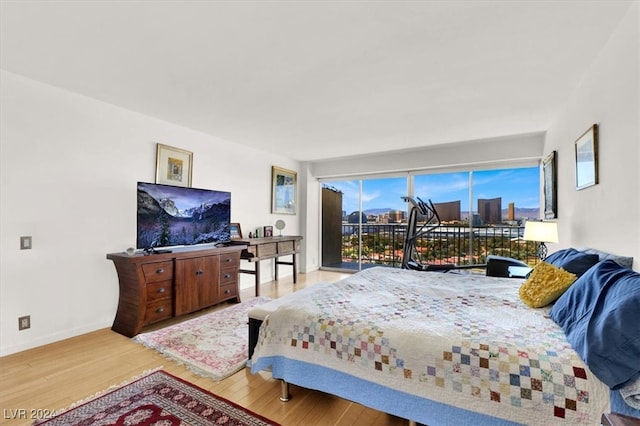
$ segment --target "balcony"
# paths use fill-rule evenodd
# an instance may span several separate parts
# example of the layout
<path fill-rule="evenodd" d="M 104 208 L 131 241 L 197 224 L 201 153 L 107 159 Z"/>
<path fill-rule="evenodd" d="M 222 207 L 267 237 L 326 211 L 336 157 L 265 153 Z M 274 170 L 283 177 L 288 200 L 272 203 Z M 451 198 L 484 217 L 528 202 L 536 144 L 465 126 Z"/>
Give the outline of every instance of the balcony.
<path fill-rule="evenodd" d="M 493 226 L 475 227 L 446 225 L 426 234 L 415 243 L 422 263 L 467 265 L 476 264 L 485 264 L 487 256 L 491 254 L 509 257 L 523 261 L 532 266 L 539 260 L 537 256 L 537 243 L 523 240 L 524 226 Z M 402 263 L 402 250 L 407 224 L 364 224 L 360 225 L 342 223 L 340 262 L 323 262 L 323 268 L 350 270 L 359 270 L 359 260 L 363 268 L 378 266 L 400 267 Z M 331 257 L 337 259 L 337 255 Z"/>

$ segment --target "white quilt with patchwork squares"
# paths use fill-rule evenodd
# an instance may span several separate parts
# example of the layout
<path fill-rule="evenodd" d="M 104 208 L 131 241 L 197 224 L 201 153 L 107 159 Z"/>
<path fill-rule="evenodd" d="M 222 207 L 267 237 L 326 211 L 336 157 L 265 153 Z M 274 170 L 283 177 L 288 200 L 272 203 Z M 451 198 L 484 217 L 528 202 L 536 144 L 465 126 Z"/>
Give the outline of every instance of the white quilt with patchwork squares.
<path fill-rule="evenodd" d="M 601 414 L 609 408 L 609 389 L 594 376 L 567 342 L 563 332 L 546 314 L 547 309 L 531 309 L 519 300 L 518 289 L 522 281 L 469 274 L 421 272 L 379 267 L 363 271 L 334 284 L 322 283 L 304 290 L 305 298 L 296 297 L 295 304 L 281 306 L 269 315 L 262 326 L 252 362 L 256 364 L 261 357 L 278 356 L 318 365 L 424 398 L 511 421 L 538 425 L 575 424 L 598 425 Z"/>

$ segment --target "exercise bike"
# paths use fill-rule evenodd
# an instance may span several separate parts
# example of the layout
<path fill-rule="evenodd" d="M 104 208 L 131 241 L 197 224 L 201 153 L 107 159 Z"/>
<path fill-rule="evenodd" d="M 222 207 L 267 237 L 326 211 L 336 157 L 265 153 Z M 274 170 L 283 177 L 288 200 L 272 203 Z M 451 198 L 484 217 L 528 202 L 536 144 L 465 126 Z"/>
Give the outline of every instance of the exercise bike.
<path fill-rule="evenodd" d="M 426 203 L 418 197 L 414 198 L 407 196 L 403 196 L 402 200 L 412 204 L 409 214 L 406 233 L 403 246 L 403 256 L 401 268 L 420 271 L 435 271 L 446 272 L 453 269 L 460 269 L 454 264 L 424 264 L 419 259 L 419 254 L 415 245 L 417 239 L 422 237 L 433 231 L 441 226 L 440 218 L 435 207 L 430 199 Z M 425 217 L 424 223 L 418 227 L 418 215 Z"/>

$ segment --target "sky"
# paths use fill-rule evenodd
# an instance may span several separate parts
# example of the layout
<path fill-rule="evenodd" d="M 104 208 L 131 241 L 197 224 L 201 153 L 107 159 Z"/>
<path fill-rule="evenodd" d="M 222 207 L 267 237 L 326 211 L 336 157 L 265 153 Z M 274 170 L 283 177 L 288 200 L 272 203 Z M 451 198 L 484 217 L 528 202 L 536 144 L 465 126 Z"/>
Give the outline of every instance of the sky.
<path fill-rule="evenodd" d="M 477 210 L 477 198 L 502 198 L 502 205 L 505 209 L 511 202 L 515 203 L 516 208 L 540 208 L 539 167 L 525 168 L 479 171 L 473 172 L 473 211 Z M 425 201 L 430 199 L 435 203 L 461 200 L 461 212 L 468 212 L 469 202 L 469 172 L 464 172 L 416 175 L 414 182 L 414 196 L 419 197 Z M 406 177 L 363 180 L 363 194 L 362 198 L 363 210 L 381 209 L 406 210 L 406 205 L 400 198 L 408 193 Z M 343 209 L 347 214 L 358 210 L 359 180 L 333 181 L 323 183 L 343 192 Z"/>

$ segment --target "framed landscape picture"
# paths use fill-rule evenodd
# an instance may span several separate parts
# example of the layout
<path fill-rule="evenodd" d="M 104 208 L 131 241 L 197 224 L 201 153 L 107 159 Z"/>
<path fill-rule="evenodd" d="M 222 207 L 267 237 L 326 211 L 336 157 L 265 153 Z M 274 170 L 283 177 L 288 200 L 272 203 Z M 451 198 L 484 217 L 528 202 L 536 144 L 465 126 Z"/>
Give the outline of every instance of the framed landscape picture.
<path fill-rule="evenodd" d="M 598 125 L 594 124 L 591 128 L 584 133 L 575 143 L 576 177 L 576 189 L 580 190 L 598 184 Z"/>
<path fill-rule="evenodd" d="M 156 183 L 161 184 L 187 187 L 191 187 L 192 183 L 192 176 L 193 154 L 192 152 L 158 143 L 157 148 Z"/>
<path fill-rule="evenodd" d="M 557 217 L 557 165 L 556 151 L 553 151 L 550 155 L 546 157 L 543 163 L 544 191 L 544 215 L 545 219 L 553 219 Z"/>
<path fill-rule="evenodd" d="M 296 214 L 297 194 L 297 172 L 278 167 L 272 165 L 272 214 Z"/>

